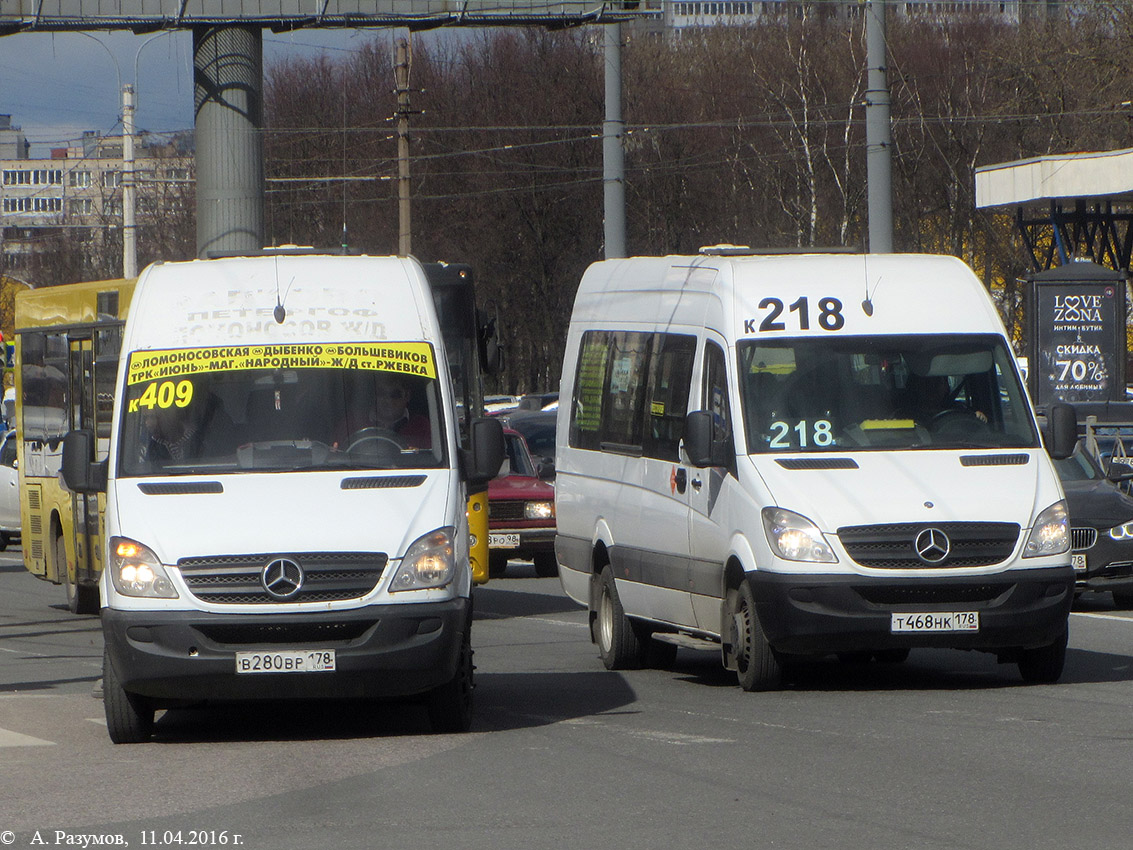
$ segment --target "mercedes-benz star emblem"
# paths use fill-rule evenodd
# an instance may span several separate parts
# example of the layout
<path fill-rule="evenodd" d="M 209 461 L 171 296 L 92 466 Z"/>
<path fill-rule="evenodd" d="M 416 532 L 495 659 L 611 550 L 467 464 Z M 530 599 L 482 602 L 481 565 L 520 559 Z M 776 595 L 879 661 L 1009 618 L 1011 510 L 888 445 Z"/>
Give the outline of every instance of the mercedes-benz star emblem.
<path fill-rule="evenodd" d="M 914 543 L 915 550 L 919 558 L 924 562 L 930 564 L 938 564 L 944 561 L 949 555 L 951 546 L 949 539 L 944 532 L 936 528 L 926 528 L 917 534 Z"/>
<path fill-rule="evenodd" d="M 293 560 L 285 558 L 279 558 L 271 561 L 263 570 L 261 576 L 261 581 L 266 591 L 275 598 L 283 600 L 292 598 L 298 593 L 302 586 L 304 579 L 304 573 L 300 565 Z"/>

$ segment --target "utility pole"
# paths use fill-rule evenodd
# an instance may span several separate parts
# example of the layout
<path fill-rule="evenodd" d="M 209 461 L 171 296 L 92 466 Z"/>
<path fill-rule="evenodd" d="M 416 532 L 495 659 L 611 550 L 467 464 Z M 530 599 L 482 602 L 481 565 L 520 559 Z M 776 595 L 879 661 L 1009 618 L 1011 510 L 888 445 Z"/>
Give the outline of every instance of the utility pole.
<path fill-rule="evenodd" d="M 397 43 L 395 72 L 397 101 L 398 165 L 399 232 L 398 253 L 402 256 L 408 256 L 411 252 L 411 216 L 409 154 L 409 137 L 410 93 L 409 86 L 411 57 L 408 41 L 402 37 Z"/>
<path fill-rule="evenodd" d="M 122 88 L 123 106 L 123 162 L 122 185 L 123 217 L 123 278 L 133 278 L 137 276 L 137 248 L 135 167 L 134 144 L 134 87 L 128 83 Z"/>
<path fill-rule="evenodd" d="M 874 253 L 890 253 L 893 249 L 893 221 L 891 175 L 891 156 L 890 95 L 887 78 L 886 7 L 884 0 L 866 0 L 865 5 L 867 60 L 866 124 L 867 164 L 867 195 L 869 250 Z"/>
<path fill-rule="evenodd" d="M 622 114 L 621 23 L 604 25 L 604 47 L 605 119 L 603 125 L 604 242 L 606 259 L 622 258 L 626 256 L 624 142 L 625 123 Z"/>

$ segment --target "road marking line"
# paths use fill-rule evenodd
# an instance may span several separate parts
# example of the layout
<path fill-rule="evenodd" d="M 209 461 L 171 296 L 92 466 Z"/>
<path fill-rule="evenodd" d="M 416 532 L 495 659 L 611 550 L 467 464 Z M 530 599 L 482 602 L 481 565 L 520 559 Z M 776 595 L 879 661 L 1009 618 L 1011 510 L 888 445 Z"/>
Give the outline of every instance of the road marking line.
<path fill-rule="evenodd" d="M 45 740 L 0 728 L 0 748 L 5 747 L 36 746 L 54 746 L 55 742 Z"/>
<path fill-rule="evenodd" d="M 1083 612 L 1072 612 L 1072 616 L 1111 620 L 1129 623 L 1133 624 L 1133 617 L 1112 614 Z"/>

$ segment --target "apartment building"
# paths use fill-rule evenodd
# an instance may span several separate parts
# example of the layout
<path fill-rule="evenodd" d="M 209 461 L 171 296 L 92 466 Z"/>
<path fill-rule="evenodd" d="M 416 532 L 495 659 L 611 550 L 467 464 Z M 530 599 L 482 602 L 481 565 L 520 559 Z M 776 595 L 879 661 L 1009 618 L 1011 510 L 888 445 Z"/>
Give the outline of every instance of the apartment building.
<path fill-rule="evenodd" d="M 855 18 L 861 11 L 861 0 L 643 0 L 642 8 L 660 13 L 657 18 L 633 22 L 630 26 L 637 31 L 668 32 L 700 27 L 719 26 L 740 26 L 772 23 L 807 14 L 822 14 L 845 19 Z M 968 15 L 978 14 L 992 17 L 1007 23 L 1018 23 L 1030 16 L 1053 14 L 1079 4 L 1082 0 L 885 0 L 892 14 L 912 19 L 945 22 L 954 21 Z"/>
<path fill-rule="evenodd" d="M 28 158 L 28 146 L 20 128 L 11 124 L 11 116 L 0 115 L 0 210 L 0 245 L 5 270 L 16 270 L 26 267 L 32 255 L 51 242 L 62 231 L 75 242 L 90 244 L 120 238 L 123 215 L 123 136 L 105 136 L 89 131 L 70 145 L 53 149 L 49 158 Z M 193 163 L 192 132 L 173 134 L 139 134 L 135 136 L 134 175 L 136 190 L 135 217 L 141 239 L 145 230 L 163 217 L 183 211 L 193 198 Z"/>

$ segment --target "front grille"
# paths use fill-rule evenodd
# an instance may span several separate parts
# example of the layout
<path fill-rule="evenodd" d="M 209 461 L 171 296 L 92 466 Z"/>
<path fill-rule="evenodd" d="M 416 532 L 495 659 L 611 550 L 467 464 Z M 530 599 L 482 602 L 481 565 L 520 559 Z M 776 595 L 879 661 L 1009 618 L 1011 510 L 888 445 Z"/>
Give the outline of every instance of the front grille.
<path fill-rule="evenodd" d="M 927 523 L 912 523 L 843 527 L 836 532 L 848 554 L 857 563 L 868 567 L 894 569 L 955 568 L 987 566 L 1007 560 L 1013 552 L 1019 537 L 1020 527 L 1013 523 L 952 522 L 935 524 Z M 915 547 L 916 536 L 926 529 L 937 529 L 947 535 L 950 543 L 950 551 L 947 557 L 936 563 L 927 563 L 918 557 Z"/>
<path fill-rule="evenodd" d="M 358 639 L 375 625 L 376 620 L 344 623 L 242 624 L 213 624 L 198 626 L 197 630 L 204 636 L 218 644 L 234 646 L 248 646 L 265 644 L 307 646 L 314 644 L 347 643 Z"/>
<path fill-rule="evenodd" d="M 206 557 L 181 559 L 177 565 L 192 594 L 203 601 L 222 604 L 270 604 L 339 601 L 359 598 L 371 592 L 380 580 L 388 559 L 386 553 L 356 552 L 326 552 L 322 553 L 280 553 Z M 299 591 L 285 600 L 268 593 L 261 577 L 266 566 L 278 558 L 287 558 L 299 564 L 303 572 L 303 579 Z"/>
<path fill-rule="evenodd" d="M 1003 585 L 967 585 L 889 586 L 863 586 L 854 588 L 860 597 L 872 604 L 890 606 L 957 604 L 969 604 L 989 602 L 1006 591 Z"/>
<path fill-rule="evenodd" d="M 1071 543 L 1073 551 L 1082 551 L 1092 548 L 1096 543 L 1098 534 L 1097 529 L 1090 527 L 1076 527 L 1071 529 Z"/>
<path fill-rule="evenodd" d="M 500 520 L 505 521 L 524 520 L 524 515 L 525 501 L 521 500 L 501 500 L 489 502 L 489 516 L 490 520 Z"/>

